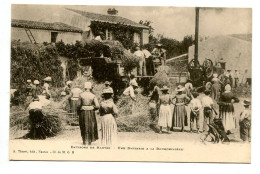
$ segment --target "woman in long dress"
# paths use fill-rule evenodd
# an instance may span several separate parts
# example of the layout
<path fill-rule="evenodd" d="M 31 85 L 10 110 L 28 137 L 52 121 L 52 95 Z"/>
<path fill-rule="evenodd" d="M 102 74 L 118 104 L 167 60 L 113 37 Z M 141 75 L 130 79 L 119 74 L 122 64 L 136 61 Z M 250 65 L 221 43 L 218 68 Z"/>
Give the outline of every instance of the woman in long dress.
<path fill-rule="evenodd" d="M 240 138 L 244 141 L 252 142 L 251 141 L 251 112 L 250 107 L 249 109 L 251 103 L 249 102 L 251 101 L 245 100 L 244 100 L 243 104 L 245 108 L 241 113 L 240 116 L 239 124 L 240 126 Z"/>
<path fill-rule="evenodd" d="M 176 99 L 175 107 L 174 107 L 172 123 L 172 128 L 171 128 L 173 131 L 173 127 L 181 127 L 181 131 L 184 132 L 184 126 L 187 126 L 188 124 L 187 117 L 187 113 L 185 105 L 189 102 L 190 98 L 185 94 L 183 94 L 183 91 L 186 89 L 180 85 L 179 85 L 176 90 L 177 92 L 176 96 L 172 99 Z"/>
<path fill-rule="evenodd" d="M 239 102 L 239 100 L 231 91 L 231 87 L 229 84 L 225 86 L 225 92 L 222 93 L 220 98 L 219 107 L 219 115 L 221 119 L 222 117 L 223 124 L 225 129 L 228 134 L 230 134 L 232 129 L 235 129 L 235 125 L 234 108 L 233 103 L 235 103 Z"/>
<path fill-rule="evenodd" d="M 159 117 L 158 124 L 160 127 L 160 134 L 162 133 L 162 129 L 164 126 L 167 130 L 167 133 L 169 133 L 169 130 L 172 125 L 172 115 L 170 106 L 171 102 L 171 98 L 169 94 L 168 93 L 168 89 L 170 89 L 166 86 L 163 86 L 162 90 L 161 88 L 162 93 L 159 98 L 159 106 L 160 104 Z"/>
<path fill-rule="evenodd" d="M 112 99 L 113 91 L 110 90 L 112 89 L 104 89 L 102 94 L 104 99 L 105 100 L 101 102 L 100 107 L 101 125 L 101 141 L 102 145 L 113 145 L 116 140 L 117 132 L 117 125 L 114 117 L 116 117 L 118 113 L 118 110 Z"/>
<path fill-rule="evenodd" d="M 90 91 L 92 87 L 92 85 L 90 82 L 86 82 L 84 86 L 85 90 L 84 92 L 80 94 L 79 99 L 79 110 L 80 108 L 79 122 L 83 144 L 85 145 L 87 140 L 89 145 L 92 145 L 90 144 L 98 139 L 98 137 L 97 120 L 96 119 L 95 110 L 98 110 L 99 108 L 99 104 L 96 96 L 92 93 Z"/>

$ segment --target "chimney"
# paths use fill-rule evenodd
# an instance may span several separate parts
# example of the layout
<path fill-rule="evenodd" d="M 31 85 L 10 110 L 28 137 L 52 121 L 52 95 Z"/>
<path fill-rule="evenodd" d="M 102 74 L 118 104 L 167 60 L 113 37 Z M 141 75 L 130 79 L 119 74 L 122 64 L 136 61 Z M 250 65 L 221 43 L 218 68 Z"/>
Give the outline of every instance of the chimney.
<path fill-rule="evenodd" d="M 110 7 L 107 11 L 107 14 L 112 15 L 117 15 L 118 14 L 118 10 L 117 10 L 114 8 L 111 9 Z"/>

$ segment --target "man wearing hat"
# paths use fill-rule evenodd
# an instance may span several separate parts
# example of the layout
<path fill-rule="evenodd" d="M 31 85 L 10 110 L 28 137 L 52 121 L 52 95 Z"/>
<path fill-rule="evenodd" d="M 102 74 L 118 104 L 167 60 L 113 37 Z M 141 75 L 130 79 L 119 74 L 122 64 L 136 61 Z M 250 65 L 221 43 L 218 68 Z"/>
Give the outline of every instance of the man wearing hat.
<path fill-rule="evenodd" d="M 244 141 L 252 142 L 251 141 L 251 112 L 250 108 L 251 102 L 248 100 L 244 100 L 243 103 L 245 110 L 241 112 L 239 121 L 240 129 L 240 138 Z"/>
<path fill-rule="evenodd" d="M 111 84 L 109 81 L 105 81 L 105 89 L 109 89 L 109 90 L 113 92 L 111 93 L 114 93 L 112 87 L 110 87 L 110 83 Z"/>
<path fill-rule="evenodd" d="M 140 47 L 136 47 L 136 51 L 134 53 L 135 56 L 139 58 L 139 63 L 138 74 L 141 75 L 139 76 L 146 75 L 146 68 L 145 61 L 145 57 L 144 53 L 140 50 Z"/>
<path fill-rule="evenodd" d="M 80 94 L 79 97 L 79 108 L 80 112 L 79 117 L 79 122 L 82 140 L 84 145 L 85 145 L 87 141 L 89 145 L 92 145 L 90 144 L 98 139 L 97 119 L 96 121 L 96 118 L 95 111 L 99 109 L 100 106 L 97 98 L 92 92 L 91 94 L 92 84 L 91 82 L 86 82 L 84 85 L 85 91 Z"/>
<path fill-rule="evenodd" d="M 161 45 L 160 43 L 155 46 L 157 47 L 153 49 L 152 54 L 156 56 L 160 57 L 160 58 L 162 65 L 165 65 L 166 63 L 166 50 L 162 48 L 162 43 Z"/>

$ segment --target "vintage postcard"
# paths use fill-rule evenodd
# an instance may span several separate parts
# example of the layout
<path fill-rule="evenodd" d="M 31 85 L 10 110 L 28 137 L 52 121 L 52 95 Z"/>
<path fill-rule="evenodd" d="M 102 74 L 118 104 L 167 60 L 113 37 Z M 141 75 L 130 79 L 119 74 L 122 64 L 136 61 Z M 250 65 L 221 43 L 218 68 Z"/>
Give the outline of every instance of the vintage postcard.
<path fill-rule="evenodd" d="M 135 6 L 105 6 L 13 4 L 11 8 L 11 54 L 10 125 L 9 160 L 56 160 L 79 161 L 141 161 L 164 162 L 209 162 L 232 163 L 251 163 L 251 94 L 252 72 L 252 8 L 235 8 Z"/>

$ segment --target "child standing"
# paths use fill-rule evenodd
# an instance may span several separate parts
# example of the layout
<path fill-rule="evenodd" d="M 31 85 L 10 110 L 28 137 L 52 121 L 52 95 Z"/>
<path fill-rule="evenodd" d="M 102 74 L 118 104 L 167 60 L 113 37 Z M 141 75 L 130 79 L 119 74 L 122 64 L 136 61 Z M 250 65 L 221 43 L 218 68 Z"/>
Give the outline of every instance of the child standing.
<path fill-rule="evenodd" d="M 239 123 L 240 127 L 240 138 L 244 141 L 252 142 L 251 141 L 251 111 L 249 107 L 250 107 L 250 101 L 246 100 L 244 100 L 243 104 L 245 108 L 244 111 L 241 112 L 240 117 Z"/>
<path fill-rule="evenodd" d="M 191 112 L 190 113 L 190 130 L 192 134 L 194 126 L 194 122 L 196 119 L 196 125 L 197 133 L 199 133 L 200 126 L 199 123 L 200 111 L 202 107 L 201 101 L 197 98 L 199 95 L 199 93 L 197 92 L 195 92 L 192 94 L 194 98 L 191 100 L 190 105 Z"/>

